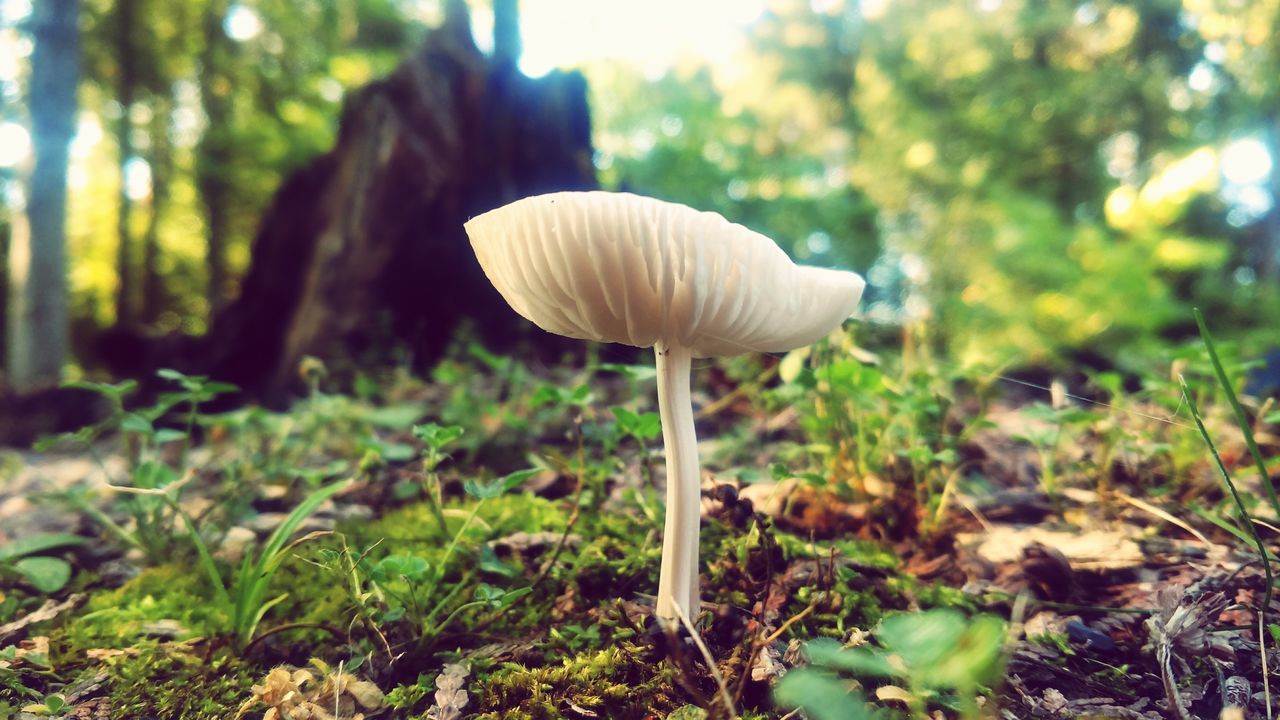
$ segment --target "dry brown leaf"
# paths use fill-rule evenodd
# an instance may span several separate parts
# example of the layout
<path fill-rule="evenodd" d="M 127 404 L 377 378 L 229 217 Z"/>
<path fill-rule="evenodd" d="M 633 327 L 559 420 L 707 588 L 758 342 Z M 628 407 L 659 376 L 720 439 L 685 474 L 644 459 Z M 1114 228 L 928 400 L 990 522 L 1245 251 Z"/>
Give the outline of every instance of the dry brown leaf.
<path fill-rule="evenodd" d="M 1058 531 L 1036 526 L 993 525 L 989 530 L 982 533 L 958 534 L 957 541 L 962 544 L 977 544 L 977 554 L 984 559 L 997 564 L 1018 562 L 1021 558 L 1024 550 L 1035 542 L 1053 548 L 1063 555 L 1075 569 L 1095 570 L 1122 569 L 1142 566 L 1144 559 L 1140 547 L 1123 531 L 1097 529 L 1080 532 Z"/>
<path fill-rule="evenodd" d="M 236 717 L 241 717 L 258 704 L 269 705 L 263 720 L 363 720 L 364 714 L 356 710 L 357 704 L 367 710 L 379 709 L 384 701 L 383 693 L 373 683 L 360 679 L 349 673 L 332 671 L 322 662 L 313 660 L 311 668 L 291 669 L 284 667 L 273 668 L 265 677 L 262 683 L 252 687 L 253 697 L 241 705 Z"/>

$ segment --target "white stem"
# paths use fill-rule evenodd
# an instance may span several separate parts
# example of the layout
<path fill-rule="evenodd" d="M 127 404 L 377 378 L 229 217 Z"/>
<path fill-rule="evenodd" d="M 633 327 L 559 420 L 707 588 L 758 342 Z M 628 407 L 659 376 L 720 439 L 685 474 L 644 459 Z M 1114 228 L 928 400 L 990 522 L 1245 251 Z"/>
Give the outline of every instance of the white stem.
<path fill-rule="evenodd" d="M 666 514 L 656 616 L 666 623 L 678 623 L 676 602 L 693 618 L 701 606 L 698 584 L 698 561 L 701 495 L 700 470 L 690 394 L 691 351 L 687 348 L 659 343 L 655 348 L 658 391 L 666 467 Z"/>

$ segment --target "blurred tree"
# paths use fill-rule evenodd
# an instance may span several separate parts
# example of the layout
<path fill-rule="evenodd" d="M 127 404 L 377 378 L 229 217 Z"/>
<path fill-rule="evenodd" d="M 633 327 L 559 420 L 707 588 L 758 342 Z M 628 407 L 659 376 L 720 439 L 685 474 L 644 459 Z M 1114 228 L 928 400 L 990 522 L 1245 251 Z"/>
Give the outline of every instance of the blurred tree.
<path fill-rule="evenodd" d="M 162 216 L 169 202 L 171 189 L 171 180 L 174 168 L 171 134 L 172 99 L 165 94 L 157 94 L 153 102 L 152 115 L 148 130 L 149 134 L 149 151 L 147 158 L 151 176 L 151 211 L 149 215 L 143 240 L 142 322 L 149 324 L 155 322 L 166 303 L 165 291 L 162 278 L 160 229 Z"/>
<path fill-rule="evenodd" d="M 952 347 L 964 358 L 997 362 L 1010 358 L 1047 360 L 1062 348 L 1090 347 L 1107 353 L 1137 337 L 1148 337 L 1179 313 L 1149 250 L 1112 235 L 1101 221 L 1101 202 L 1117 179 L 1135 180 L 1150 172 L 1161 151 L 1189 146 L 1191 124 L 1171 107 L 1167 93 L 1192 66 L 1201 48 L 1178 21 L 1178 0 L 1142 2 L 988 2 L 974 6 L 939 0 L 903 0 L 883 5 L 883 12 L 868 18 L 851 102 L 859 121 L 852 178 L 876 200 L 887 245 L 898 254 L 924 256 L 926 268 L 914 279 L 925 291 L 941 328 L 952 328 Z"/>
<path fill-rule="evenodd" d="M 223 29 L 230 6 L 227 0 L 208 0 L 202 14 L 203 51 L 200 56 L 199 73 L 200 97 L 206 124 L 197 150 L 196 183 L 204 210 L 206 235 L 206 300 L 211 313 L 220 306 L 227 290 L 227 272 L 226 259 L 233 192 L 232 162 L 236 144 L 236 135 L 233 114 L 233 95 L 235 84 L 231 68 L 236 47 Z"/>
<path fill-rule="evenodd" d="M 1199 16 L 1188 16 L 1181 0 L 863 0 L 775 0 L 751 29 L 751 51 L 712 72 L 685 67 L 652 84 L 625 70 L 592 72 L 603 181 L 715 209 L 790 244 L 796 256 L 849 263 L 871 275 L 870 315 L 891 321 L 931 318 L 939 340 L 966 361 L 1048 360 L 1101 355 L 1111 360 L 1185 324 L 1191 302 L 1219 307 L 1237 297 L 1221 287 L 1241 231 L 1226 221 L 1230 210 L 1220 198 L 1215 150 L 1231 132 L 1221 116 L 1224 96 L 1198 87 L 1195 74 L 1211 49 Z M 1259 43 L 1258 24 L 1274 29 L 1274 16 L 1255 9 L 1230 25 Z M 1250 75 L 1259 92 L 1277 92 L 1280 74 L 1263 69 Z M 1187 0 L 1187 6 L 1221 2 L 1228 16 L 1237 0 Z M 1267 320 L 1256 314 L 1232 319 L 1262 327 Z M 1273 54 L 1275 43 L 1249 46 Z M 1240 73 L 1262 66 L 1242 61 Z"/>
<path fill-rule="evenodd" d="M 115 57 L 118 68 L 116 80 L 116 99 L 119 104 L 119 115 L 116 121 L 116 135 L 120 180 L 118 201 L 119 205 L 117 223 L 117 269 L 116 322 L 127 327 L 135 323 L 133 265 L 131 255 L 133 244 L 130 223 L 133 211 L 132 190 L 130 180 L 130 163 L 134 161 L 133 130 L 133 114 L 138 82 L 137 71 L 137 44 L 138 21 L 136 15 L 137 0 L 118 0 L 114 4 Z"/>
<path fill-rule="evenodd" d="M 1270 195 L 1270 207 L 1253 229 L 1250 260 L 1261 278 L 1280 283 L 1280 4 L 1263 0 L 1184 0 L 1188 21 L 1206 42 L 1208 51 L 1199 69 L 1214 93 L 1226 131 L 1239 135 L 1258 135 L 1271 156 L 1269 176 L 1259 185 Z"/>
<path fill-rule="evenodd" d="M 14 213 L 9 254 L 9 305 L 7 353 L 8 382 L 14 389 L 25 391 L 57 383 L 66 360 L 68 331 L 65 238 L 68 153 L 75 126 L 79 64 L 78 0 L 46 0 L 35 5 L 29 23 L 35 45 L 32 57 L 29 104 L 35 160 L 27 188 L 24 212 Z"/>

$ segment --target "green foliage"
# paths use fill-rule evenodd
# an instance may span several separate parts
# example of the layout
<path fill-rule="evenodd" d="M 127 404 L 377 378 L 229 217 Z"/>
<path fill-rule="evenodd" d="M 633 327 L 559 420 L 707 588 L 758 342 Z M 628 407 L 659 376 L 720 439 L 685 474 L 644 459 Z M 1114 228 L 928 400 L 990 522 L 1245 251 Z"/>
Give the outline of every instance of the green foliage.
<path fill-rule="evenodd" d="M 661 432 L 661 420 L 658 414 L 653 412 L 638 413 L 621 406 L 615 406 L 610 409 L 617 420 L 618 428 L 623 434 L 633 438 L 642 445 L 658 437 Z"/>
<path fill-rule="evenodd" d="M 561 717 L 565 701 L 578 707 L 613 717 L 640 717 L 647 713 L 671 711 L 678 706 L 669 693 L 676 670 L 667 664 L 657 664 L 643 658 L 633 643 L 625 642 L 607 648 L 575 655 L 540 667 L 525 667 L 512 663 L 505 663 L 473 684 L 476 707 L 467 709 L 481 719 L 548 720 Z"/>
<path fill-rule="evenodd" d="M 152 628 L 162 623 L 176 623 L 179 638 L 211 636 L 230 625 L 229 606 L 209 602 L 210 589 L 205 578 L 184 565 L 169 564 L 147 568 L 118 589 L 96 592 L 91 596 L 84 611 L 73 617 L 62 632 L 69 644 L 76 649 L 130 647 L 147 637 Z"/>
<path fill-rule="evenodd" d="M 803 449 L 820 463 L 821 473 L 809 479 L 845 495 L 888 497 L 899 489 L 912 493 L 927 511 L 926 529 L 940 513 L 958 456 L 957 449 L 973 426 L 960 429 L 950 426 L 956 419 L 950 412 L 953 377 L 937 363 L 910 364 L 905 359 L 897 370 L 880 364 L 855 345 L 851 336 L 838 334 L 819 346 L 792 351 L 782 360 L 779 374 L 783 384 L 765 394 L 771 406 L 796 408 L 806 440 Z"/>
<path fill-rule="evenodd" d="M 589 67 L 597 123 L 597 164 L 604 184 L 710 208 L 776 239 L 799 259 L 854 266 L 871 279 L 867 315 L 882 321 L 928 324 L 929 338 L 963 365 L 994 366 L 1015 363 L 1067 363 L 1077 352 L 1104 356 L 1127 368 L 1183 325 L 1193 302 L 1212 307 L 1230 325 L 1263 333 L 1278 322 L 1275 281 L 1236 283 L 1231 272 L 1242 265 L 1265 273 L 1248 238 L 1257 219 L 1244 222 L 1220 179 L 1219 151 L 1234 135 L 1263 133 L 1257 102 L 1274 97 L 1280 84 L 1261 80 L 1276 61 L 1257 51 L 1270 29 L 1246 40 L 1234 13 L 1253 18 L 1251 27 L 1274 28 L 1273 12 L 1254 2 L 1232 9 L 1215 0 L 1198 0 L 1192 21 L 1178 0 L 1109 3 L 1101 6 L 1007 0 L 992 8 L 951 0 L 910 0 L 865 6 L 855 2 L 776 1 L 749 30 L 749 48 L 728 69 L 680 65 L 654 82 L 618 67 Z M 1213 77 L 1211 87 L 1189 87 L 1192 71 Z"/>
<path fill-rule="evenodd" d="M 507 494 L 530 476 L 531 471 L 520 471 L 485 483 L 469 479 L 463 484 L 474 501 L 464 513 L 451 508 L 440 515 L 445 525 L 430 528 L 436 531 L 427 538 L 422 537 L 424 514 L 436 518 L 436 508 L 414 506 L 384 518 L 373 527 L 350 533 L 354 539 L 371 543 L 358 553 L 347 546 L 320 549 L 314 562 L 326 575 L 340 582 L 347 598 L 347 606 L 357 621 L 373 629 L 405 623 L 416 640 L 417 652 L 427 653 L 436 639 L 473 611 L 500 613 L 531 592 L 529 587 L 498 587 L 480 578 L 506 583 L 519 574 L 499 561 L 482 541 L 497 532 L 535 531 L 552 528 L 565 522 L 536 498 Z M 446 523 L 460 514 L 463 518 L 451 527 Z"/>
<path fill-rule="evenodd" d="M 181 390 L 162 394 L 148 407 L 125 410 L 125 399 L 137 389 L 137 382 L 108 383 L 74 382 L 66 386 L 96 392 L 107 401 L 109 412 L 102 420 L 73 432 L 47 438 L 36 444 L 38 450 L 64 444 L 87 452 L 97 461 L 110 489 L 120 495 L 119 506 L 131 520 L 131 526 L 122 525 L 100 510 L 82 490 L 73 490 L 53 496 L 85 514 L 126 544 L 143 552 L 148 562 L 155 564 L 175 558 L 174 537 L 183 535 L 196 541 L 187 548 L 205 553 L 193 520 L 185 515 L 179 500 L 182 489 L 194 476 L 195 469 L 188 467 L 187 454 L 192 431 L 199 417 L 199 405 L 236 389 L 229 384 L 211 382 L 200 376 L 189 377 L 171 370 L 157 372 L 163 378 L 179 385 Z M 130 449 L 125 477 L 113 477 L 99 455 L 95 442 L 109 433 L 119 433 L 126 447 Z M 186 407 L 186 429 L 181 431 L 155 425 L 173 409 Z M 176 463 L 170 464 L 164 457 L 165 447 L 179 441 L 183 446 Z"/>
<path fill-rule="evenodd" d="M 260 671 L 236 658 L 225 654 L 207 658 L 176 648 L 141 646 L 135 657 L 124 655 L 108 663 L 112 692 L 112 709 L 125 717 L 151 715 L 156 717 L 187 718 L 194 720 L 222 720 L 232 717 L 249 692 Z"/>
<path fill-rule="evenodd" d="M 956 610 L 936 609 L 920 613 L 889 616 L 880 622 L 875 634 L 879 646 L 842 647 L 837 641 L 819 639 L 808 642 L 803 649 L 812 669 L 796 670 L 784 677 L 775 690 L 776 700 L 789 707 L 800 707 L 821 714 L 824 707 L 835 708 L 854 706 L 844 714 L 829 715 L 834 718 L 881 717 L 880 713 L 855 708 L 867 702 L 858 694 L 848 699 L 848 686 L 837 678 L 840 673 L 873 681 L 903 683 L 907 692 L 904 698 L 913 717 L 927 717 L 928 705 L 939 704 L 960 712 L 964 718 L 978 718 L 977 692 L 997 679 L 1002 666 L 1002 652 L 1006 631 L 1004 622 L 992 616 L 979 616 L 971 619 Z"/>
<path fill-rule="evenodd" d="M 306 538 L 289 542 L 296 528 L 324 502 L 351 485 L 348 481 L 340 481 L 321 488 L 311 493 L 288 514 L 285 519 L 272 533 L 254 558 L 246 553 L 230 592 L 221 584 L 220 577 L 211 565 L 207 570 L 211 571 L 221 598 L 232 605 L 231 630 L 236 640 L 243 646 L 252 641 L 258 625 L 268 610 L 285 598 L 284 594 L 267 600 L 267 592 L 273 577 L 289 551 Z M 206 552 L 201 554 L 202 560 L 210 562 Z"/>
<path fill-rule="evenodd" d="M 82 545 L 86 542 L 81 536 L 58 533 L 40 533 L 13 540 L 0 547 L 0 578 L 15 574 L 39 592 L 49 594 L 54 593 L 63 588 L 70 579 L 72 571 L 70 564 L 61 558 L 44 556 L 48 551 Z"/>

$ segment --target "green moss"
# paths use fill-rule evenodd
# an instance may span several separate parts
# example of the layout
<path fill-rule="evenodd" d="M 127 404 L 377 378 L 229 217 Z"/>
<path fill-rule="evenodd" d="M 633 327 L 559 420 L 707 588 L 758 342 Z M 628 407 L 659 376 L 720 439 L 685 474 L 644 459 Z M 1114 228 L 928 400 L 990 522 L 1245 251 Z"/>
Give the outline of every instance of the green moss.
<path fill-rule="evenodd" d="M 449 536 L 442 535 L 427 505 L 416 504 L 395 510 L 370 523 L 347 525 L 340 529 L 352 539 L 353 544 L 369 544 L 381 540 L 378 551 L 384 554 L 416 554 L 425 558 L 424 551 L 437 550 L 442 552 L 475 506 L 475 500 L 446 508 Z M 529 494 L 511 494 L 485 501 L 463 540 L 475 543 L 520 532 L 562 531 L 567 521 L 566 511 L 555 502 Z"/>
<path fill-rule="evenodd" d="M 164 621 L 169 629 L 174 621 L 178 624 L 177 638 L 212 635 L 225 630 L 229 621 L 227 615 L 212 602 L 210 589 L 205 579 L 192 569 L 167 564 L 144 570 L 136 577 L 117 589 L 92 595 L 83 613 L 76 616 L 66 627 L 65 638 L 74 649 L 130 647 L 139 639 L 155 633 L 157 623 Z"/>
<path fill-rule="evenodd" d="M 565 659 L 560 664 L 531 668 L 509 663 L 503 664 L 497 671 L 479 679 L 468 688 L 478 706 L 468 709 L 484 720 L 547 720 L 577 715 L 569 710 L 571 705 L 611 718 L 642 718 L 674 710 L 679 705 L 672 696 L 673 672 L 669 663 L 648 661 L 619 645 Z"/>
<path fill-rule="evenodd" d="M 959 609 L 970 613 L 977 612 L 978 608 L 974 597 L 958 588 L 951 587 L 939 582 L 919 587 L 914 591 L 919 605 L 923 608 L 946 607 Z"/>
<path fill-rule="evenodd" d="M 233 716 L 239 705 L 249 698 L 256 671 L 252 667 L 226 655 L 207 660 L 203 657 L 170 648 L 142 647 L 136 655 L 113 658 L 108 664 L 112 689 L 112 718 L 123 720 L 127 718 L 154 717 L 160 720 L 224 720 Z"/>

